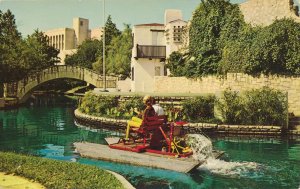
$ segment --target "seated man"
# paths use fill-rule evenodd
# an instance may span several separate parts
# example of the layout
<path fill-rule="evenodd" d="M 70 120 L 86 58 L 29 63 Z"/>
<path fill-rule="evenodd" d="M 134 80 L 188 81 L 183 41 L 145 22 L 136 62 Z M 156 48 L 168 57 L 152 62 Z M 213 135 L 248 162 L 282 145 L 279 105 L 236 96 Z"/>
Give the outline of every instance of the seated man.
<path fill-rule="evenodd" d="M 143 99 L 143 101 L 146 106 L 145 110 L 144 110 L 142 115 L 142 119 L 141 119 L 138 117 L 133 117 L 132 120 L 128 121 L 126 132 L 126 134 L 125 139 L 128 140 L 129 135 L 130 127 L 134 127 L 139 128 L 141 125 L 143 121 L 143 120 L 147 120 L 148 116 L 149 117 L 155 116 L 155 111 L 152 106 L 152 100 L 151 96 L 146 95 Z"/>
<path fill-rule="evenodd" d="M 164 110 L 157 101 L 153 98 L 153 107 L 157 116 L 160 116 L 165 115 Z"/>

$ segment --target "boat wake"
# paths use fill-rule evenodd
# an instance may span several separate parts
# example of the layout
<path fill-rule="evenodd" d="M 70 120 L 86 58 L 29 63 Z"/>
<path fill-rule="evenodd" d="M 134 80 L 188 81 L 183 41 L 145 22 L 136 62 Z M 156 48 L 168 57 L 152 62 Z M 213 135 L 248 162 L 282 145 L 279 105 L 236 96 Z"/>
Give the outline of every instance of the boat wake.
<path fill-rule="evenodd" d="M 211 157 L 207 159 L 206 163 L 203 164 L 197 169 L 203 171 L 208 171 L 212 173 L 229 177 L 252 177 L 250 176 L 257 177 L 258 175 L 258 171 L 263 167 L 259 164 L 254 162 L 227 162 L 223 160 L 215 159 Z"/>
<path fill-rule="evenodd" d="M 259 170 L 263 167 L 259 164 L 254 162 L 228 162 L 223 160 L 217 159 L 213 156 L 212 144 L 211 140 L 207 137 L 203 135 L 199 134 L 189 134 L 187 137 L 187 143 L 191 148 L 193 151 L 193 158 L 199 161 L 206 161 L 200 166 L 199 166 L 198 170 L 203 171 L 207 171 L 216 174 L 224 176 L 233 177 L 248 177 L 252 175 L 252 176 L 257 177 L 259 172 Z"/>

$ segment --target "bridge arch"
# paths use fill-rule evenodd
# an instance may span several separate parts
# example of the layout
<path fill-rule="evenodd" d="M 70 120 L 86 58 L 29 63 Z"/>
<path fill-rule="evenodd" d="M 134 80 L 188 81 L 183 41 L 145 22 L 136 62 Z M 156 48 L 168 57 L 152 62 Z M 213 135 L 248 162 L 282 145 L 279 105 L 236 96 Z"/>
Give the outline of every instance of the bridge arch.
<path fill-rule="evenodd" d="M 18 99 L 20 103 L 24 103 L 28 98 L 33 90 L 38 86 L 49 81 L 58 79 L 63 78 L 68 78 L 72 79 L 81 80 L 91 84 L 98 88 L 103 88 L 103 76 L 89 69 L 77 66 L 61 65 L 63 66 L 53 66 L 43 70 L 37 73 L 29 75 L 26 77 L 16 82 L 8 83 L 4 83 L 4 96 L 9 97 L 14 97 Z M 107 88 L 116 88 L 118 77 L 106 76 L 106 80 Z"/>

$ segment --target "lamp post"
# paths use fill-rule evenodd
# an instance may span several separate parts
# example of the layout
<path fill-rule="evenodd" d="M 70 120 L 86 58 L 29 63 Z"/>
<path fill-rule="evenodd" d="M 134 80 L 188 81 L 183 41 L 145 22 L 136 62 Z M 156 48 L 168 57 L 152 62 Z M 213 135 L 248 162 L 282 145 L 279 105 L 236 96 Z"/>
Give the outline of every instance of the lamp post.
<path fill-rule="evenodd" d="M 105 65 L 105 0 L 103 0 L 103 36 L 102 34 L 103 38 L 103 92 L 107 92 L 106 87 L 106 72 L 105 68 L 106 70 Z"/>

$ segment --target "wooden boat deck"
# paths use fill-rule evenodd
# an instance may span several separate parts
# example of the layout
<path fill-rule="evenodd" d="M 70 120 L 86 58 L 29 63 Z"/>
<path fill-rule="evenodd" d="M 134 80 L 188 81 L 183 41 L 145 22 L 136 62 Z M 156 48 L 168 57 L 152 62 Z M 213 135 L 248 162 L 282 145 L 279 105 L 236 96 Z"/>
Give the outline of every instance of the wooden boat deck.
<path fill-rule="evenodd" d="M 141 166 L 171 170 L 179 172 L 187 173 L 201 165 L 201 164 L 205 162 L 200 162 L 195 160 L 191 157 L 183 158 L 178 158 L 166 155 L 156 154 L 146 152 L 142 153 L 137 153 L 128 151 L 113 149 L 106 145 L 92 143 L 84 142 L 75 142 L 74 145 L 77 151 L 82 157 L 86 157 L 90 158 L 116 162 Z M 223 152 L 214 153 L 216 158 L 217 158 L 223 154 Z"/>

